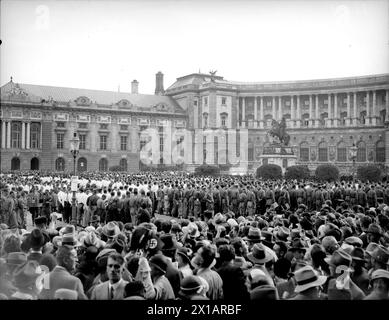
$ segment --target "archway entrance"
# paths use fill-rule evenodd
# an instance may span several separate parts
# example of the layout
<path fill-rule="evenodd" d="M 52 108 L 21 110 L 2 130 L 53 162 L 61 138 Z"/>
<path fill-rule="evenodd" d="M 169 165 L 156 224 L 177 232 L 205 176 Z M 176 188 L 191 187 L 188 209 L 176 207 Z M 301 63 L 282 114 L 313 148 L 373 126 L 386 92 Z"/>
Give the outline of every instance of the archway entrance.
<path fill-rule="evenodd" d="M 20 170 L 20 159 L 18 157 L 14 157 L 13 159 L 12 157 L 11 164 L 11 170 Z"/>
<path fill-rule="evenodd" d="M 39 159 L 35 157 L 31 159 L 31 170 L 39 170 Z"/>

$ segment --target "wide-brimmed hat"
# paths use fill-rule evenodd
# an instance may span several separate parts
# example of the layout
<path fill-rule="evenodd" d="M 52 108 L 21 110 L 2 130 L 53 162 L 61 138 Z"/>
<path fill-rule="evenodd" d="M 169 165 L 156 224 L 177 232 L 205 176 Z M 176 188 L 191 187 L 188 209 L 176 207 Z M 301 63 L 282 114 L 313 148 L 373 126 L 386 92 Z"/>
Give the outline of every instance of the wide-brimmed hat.
<path fill-rule="evenodd" d="M 106 248 L 102 250 L 101 250 L 97 256 L 96 255 L 96 260 L 98 263 L 101 259 L 105 258 L 109 258 L 107 257 L 112 253 L 116 253 L 116 250 L 111 248 Z"/>
<path fill-rule="evenodd" d="M 262 237 L 261 230 L 257 227 L 250 227 L 248 231 L 248 233 L 246 237 L 243 237 L 243 240 L 248 241 L 255 243 L 261 242 L 260 241 L 265 239 L 266 238 Z"/>
<path fill-rule="evenodd" d="M 307 249 L 304 245 L 302 239 L 298 238 L 294 238 L 291 243 L 290 248 L 289 250 L 291 251 L 302 250 L 306 251 Z"/>
<path fill-rule="evenodd" d="M 186 226 L 182 228 L 182 231 L 187 234 L 191 238 L 198 238 L 200 235 L 200 231 L 199 233 L 198 227 L 196 223 L 191 222 Z"/>
<path fill-rule="evenodd" d="M 301 268 L 297 270 L 294 274 L 294 275 L 296 282 L 295 293 L 299 293 L 313 287 L 315 287 L 323 285 L 326 281 L 328 276 L 324 276 L 318 275 L 312 267 L 308 265 Z"/>
<path fill-rule="evenodd" d="M 21 288 L 19 287 L 25 288 L 30 286 L 35 283 L 36 279 L 43 273 L 42 269 L 40 267 L 38 262 L 34 260 L 29 260 L 23 264 L 18 266 L 15 270 L 13 274 L 13 281 L 15 286 Z"/>
<path fill-rule="evenodd" d="M 371 281 L 373 281 L 377 279 L 388 279 L 389 281 L 389 271 L 382 269 L 378 269 L 374 271 L 373 271 L 371 275 Z"/>
<path fill-rule="evenodd" d="M 41 230 L 36 228 L 37 229 L 33 229 L 30 234 L 29 237 L 30 244 L 32 248 L 41 247 L 43 247 L 45 243 L 45 238 Z"/>
<path fill-rule="evenodd" d="M 150 265 L 153 265 L 159 270 L 165 274 L 167 269 L 167 264 L 166 260 L 164 256 L 160 254 L 159 254 L 152 256 L 149 261 Z"/>
<path fill-rule="evenodd" d="M 273 259 L 273 257 L 268 250 L 267 251 L 265 247 L 262 243 L 258 243 L 254 245 L 251 252 L 247 255 L 247 257 L 251 262 L 261 264 L 267 263 Z"/>
<path fill-rule="evenodd" d="M 345 252 L 344 250 L 340 249 L 338 250 L 336 250 L 331 256 L 324 259 L 326 263 L 330 265 L 331 266 L 335 267 L 343 265 L 347 267 L 350 267 L 352 260 L 352 259 L 351 255 Z"/>
<path fill-rule="evenodd" d="M 63 288 L 55 290 L 54 299 L 61 300 L 77 300 L 78 298 L 78 293 L 77 291 Z"/>
<path fill-rule="evenodd" d="M 370 242 L 367 246 L 365 250 L 366 253 L 371 256 L 374 251 L 378 246 L 379 248 L 379 244 L 378 244 L 374 242 Z"/>
<path fill-rule="evenodd" d="M 383 235 L 381 227 L 377 224 L 373 223 L 371 224 L 370 224 L 367 231 L 366 232 L 366 233 L 370 233 L 375 234 L 382 236 Z"/>
<path fill-rule="evenodd" d="M 74 234 L 63 234 L 63 235 L 60 242 L 60 246 L 64 246 L 77 247 L 81 245 L 81 244 L 75 236 Z"/>
<path fill-rule="evenodd" d="M 285 243 L 290 235 L 290 229 L 284 226 L 280 226 L 275 234 L 276 239 L 281 241 L 285 241 Z"/>
<path fill-rule="evenodd" d="M 180 287 L 180 294 L 185 295 L 194 294 L 199 292 L 202 288 L 202 283 L 199 277 L 198 276 L 190 275 L 182 279 Z"/>
<path fill-rule="evenodd" d="M 355 246 L 362 247 L 363 245 L 363 241 L 359 238 L 355 236 L 349 236 L 351 237 L 347 237 L 344 241 L 345 243 Z"/>
<path fill-rule="evenodd" d="M 6 263 L 9 265 L 16 266 L 24 264 L 27 260 L 27 254 L 23 252 L 11 252 L 10 254 L 9 252 L 6 258 Z"/>
<path fill-rule="evenodd" d="M 178 248 L 176 254 L 180 255 L 187 263 L 191 264 L 191 260 L 190 256 L 193 254 L 192 250 L 188 248 L 183 246 L 183 247 Z"/>
<path fill-rule="evenodd" d="M 361 261 L 365 262 L 364 250 L 363 249 L 359 247 L 355 247 L 352 251 L 350 255 L 351 255 L 353 261 Z"/>
<path fill-rule="evenodd" d="M 61 230 L 60 228 L 59 235 L 63 236 L 61 235 L 68 234 L 76 234 L 76 230 L 74 225 L 68 225 L 64 226 Z"/>
<path fill-rule="evenodd" d="M 262 237 L 264 242 L 266 242 L 265 245 L 269 244 L 269 246 L 273 247 L 274 243 L 274 237 L 272 232 L 267 230 L 262 230 L 261 233 L 261 237 Z"/>
<path fill-rule="evenodd" d="M 177 247 L 177 243 L 172 234 L 164 234 L 160 236 L 160 239 L 162 243 L 162 247 L 161 250 L 164 251 L 172 251 L 177 250 L 178 246 Z"/>
<path fill-rule="evenodd" d="M 376 261 L 383 264 L 389 264 L 389 250 L 385 247 L 381 245 L 380 245 L 372 252 L 371 257 L 375 259 L 375 261 Z"/>
<path fill-rule="evenodd" d="M 110 238 L 110 237 L 112 238 L 116 236 L 120 233 L 120 229 L 118 225 L 111 221 L 112 222 L 109 222 L 103 227 L 102 232 L 106 237 Z"/>

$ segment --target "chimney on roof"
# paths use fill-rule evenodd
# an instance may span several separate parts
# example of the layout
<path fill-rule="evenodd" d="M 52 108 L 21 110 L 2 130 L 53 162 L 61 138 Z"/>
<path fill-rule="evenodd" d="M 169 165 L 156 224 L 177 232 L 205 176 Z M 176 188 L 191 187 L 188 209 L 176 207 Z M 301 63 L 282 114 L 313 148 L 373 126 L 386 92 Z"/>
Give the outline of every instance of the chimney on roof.
<path fill-rule="evenodd" d="M 155 95 L 162 95 L 164 94 L 163 79 L 163 73 L 159 71 L 156 75 L 156 82 Z"/>
<path fill-rule="evenodd" d="M 131 93 L 134 94 L 138 94 L 138 88 L 139 82 L 137 80 L 133 80 L 131 83 Z"/>

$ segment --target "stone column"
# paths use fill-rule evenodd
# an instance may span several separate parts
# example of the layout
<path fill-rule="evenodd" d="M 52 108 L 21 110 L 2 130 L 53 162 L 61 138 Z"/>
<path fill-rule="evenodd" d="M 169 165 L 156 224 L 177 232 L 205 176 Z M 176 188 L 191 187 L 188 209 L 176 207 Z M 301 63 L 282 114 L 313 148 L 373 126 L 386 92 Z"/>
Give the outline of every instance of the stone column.
<path fill-rule="evenodd" d="M 40 137 L 39 144 L 38 147 L 37 145 L 38 149 L 42 149 L 43 129 L 43 124 L 41 121 L 40 126 Z"/>
<path fill-rule="evenodd" d="M 2 121 L 2 133 L 1 148 L 4 149 L 6 148 L 6 121 Z"/>
<path fill-rule="evenodd" d="M 351 93 L 347 92 L 347 116 L 345 120 L 346 124 L 346 126 L 350 126 L 351 124 L 351 105 L 350 94 Z"/>
<path fill-rule="evenodd" d="M 339 117 L 338 115 L 337 100 L 338 100 L 337 93 L 335 93 L 334 96 L 334 114 L 333 119 L 334 117 L 333 124 L 334 122 L 334 127 L 337 127 L 338 125 L 338 121 Z"/>
<path fill-rule="evenodd" d="M 379 116 L 377 111 L 376 98 L 376 90 L 374 90 L 373 93 L 373 97 L 372 114 L 372 120 L 371 124 L 374 125 L 378 124 L 377 123 L 377 117 Z"/>
<path fill-rule="evenodd" d="M 386 104 L 386 108 L 385 106 L 386 112 L 385 121 L 389 121 L 389 90 L 386 90 L 386 97 L 385 95 L 386 99 L 385 97 Z"/>
<path fill-rule="evenodd" d="M 329 92 L 328 97 L 328 103 L 327 110 L 328 116 L 326 120 L 327 127 L 331 127 L 332 118 L 331 109 L 331 95 Z"/>
<path fill-rule="evenodd" d="M 354 92 L 353 95 L 353 124 L 356 125 L 357 125 L 357 92 Z"/>
<path fill-rule="evenodd" d="M 259 104 L 260 110 L 260 128 L 263 128 L 264 126 L 264 115 L 263 108 L 264 110 L 263 105 L 263 98 L 264 97 L 260 96 L 260 106 Z"/>
<path fill-rule="evenodd" d="M 366 93 L 366 118 L 369 119 L 370 117 L 370 93 L 368 90 Z M 370 121 L 369 122 L 370 124 Z"/>
<path fill-rule="evenodd" d="M 296 119 L 297 118 L 295 123 L 296 123 L 297 128 L 299 128 L 301 123 L 301 116 L 300 101 L 300 97 L 301 96 L 297 95 L 297 103 L 296 107 L 297 115 Z"/>
<path fill-rule="evenodd" d="M 10 121 L 8 121 L 7 124 L 7 147 L 8 149 L 11 148 L 11 126 L 12 122 Z"/>
<path fill-rule="evenodd" d="M 289 98 L 291 98 L 291 125 L 292 129 L 294 127 L 295 119 L 295 112 L 294 103 L 294 99 L 293 95 Z"/>
<path fill-rule="evenodd" d="M 283 116 L 283 111 L 282 102 L 282 98 L 281 96 L 277 97 L 279 98 L 279 119 L 281 120 Z"/>
<path fill-rule="evenodd" d="M 242 126 L 246 125 L 245 124 L 246 119 L 245 118 L 245 97 L 242 97 Z"/>
<path fill-rule="evenodd" d="M 313 98 L 311 93 L 309 96 L 309 124 L 310 126 L 314 126 L 314 122 L 313 118 L 314 120 L 313 113 Z"/>
<path fill-rule="evenodd" d="M 238 96 L 237 99 L 237 127 L 241 126 L 240 125 L 240 120 L 241 122 L 240 117 L 240 106 L 239 104 L 240 100 Z"/>
<path fill-rule="evenodd" d="M 254 100 L 254 120 L 257 121 L 258 119 L 257 113 L 258 113 L 257 97 L 255 95 Z"/>
<path fill-rule="evenodd" d="M 273 95 L 272 100 L 272 116 L 274 120 L 277 120 L 276 113 L 277 115 L 276 110 L 275 102 L 275 98 Z"/>
<path fill-rule="evenodd" d="M 26 137 L 26 149 L 30 149 L 30 122 L 27 122 Z M 42 126 L 40 129 L 41 133 L 42 131 Z M 40 143 L 42 143 L 41 141 Z"/>
<path fill-rule="evenodd" d="M 25 129 L 26 123 L 24 122 L 22 122 L 22 136 L 21 145 L 21 149 L 25 149 L 25 132 L 26 134 Z"/>
<path fill-rule="evenodd" d="M 315 127 L 318 127 L 319 125 L 319 121 L 320 117 L 319 112 L 319 96 L 320 95 L 316 94 L 315 99 Z"/>

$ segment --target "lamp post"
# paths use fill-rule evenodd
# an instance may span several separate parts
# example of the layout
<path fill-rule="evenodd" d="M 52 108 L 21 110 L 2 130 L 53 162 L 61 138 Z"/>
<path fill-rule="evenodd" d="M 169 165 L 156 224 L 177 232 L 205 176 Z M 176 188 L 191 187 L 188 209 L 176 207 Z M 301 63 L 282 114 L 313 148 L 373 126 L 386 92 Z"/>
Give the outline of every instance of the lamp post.
<path fill-rule="evenodd" d="M 357 155 L 357 149 L 358 149 L 355 145 L 355 144 L 354 142 L 352 147 L 350 147 L 350 157 L 353 162 L 353 180 L 355 180 L 355 163 Z"/>
<path fill-rule="evenodd" d="M 74 167 L 73 168 L 73 175 L 75 178 L 76 174 L 76 159 L 78 155 L 79 151 L 79 139 L 76 132 L 74 132 L 73 140 L 72 138 L 70 141 L 70 153 L 72 154 Z M 76 227 L 77 223 L 76 200 L 76 193 L 77 186 L 78 185 L 74 186 L 73 178 L 71 182 L 72 198 L 72 219 L 71 223 Z"/>

